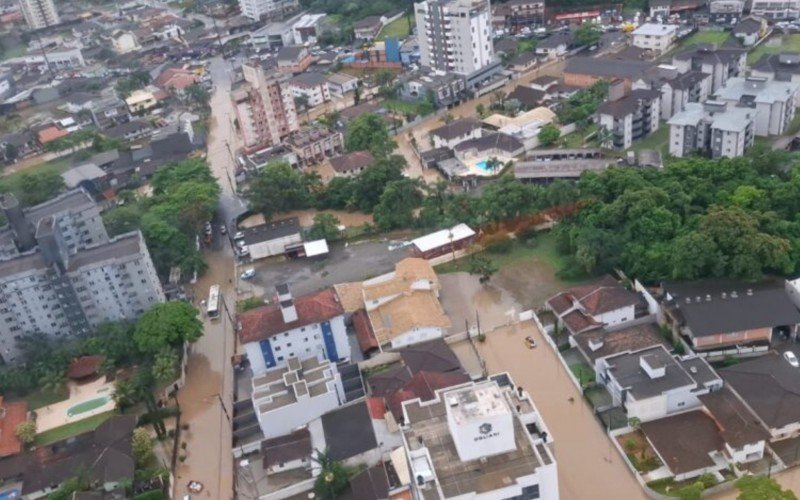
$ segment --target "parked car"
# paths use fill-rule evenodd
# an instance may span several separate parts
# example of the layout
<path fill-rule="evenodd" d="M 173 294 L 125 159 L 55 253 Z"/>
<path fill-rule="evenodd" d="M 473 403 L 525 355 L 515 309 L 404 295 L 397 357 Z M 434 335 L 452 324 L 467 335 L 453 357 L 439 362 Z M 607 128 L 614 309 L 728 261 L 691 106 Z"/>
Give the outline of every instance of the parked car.
<path fill-rule="evenodd" d="M 253 278 L 256 274 L 256 272 L 254 268 L 247 268 L 242 274 L 241 272 L 240 278 L 243 280 L 248 280 Z"/>
<path fill-rule="evenodd" d="M 234 240 L 239 240 L 244 238 L 244 233 L 240 231 L 234 234 Z"/>
<path fill-rule="evenodd" d="M 527 336 L 524 340 L 526 345 L 530 349 L 537 347 L 537 345 L 535 341 L 531 336 Z"/>
<path fill-rule="evenodd" d="M 784 351 L 784 357 L 791 366 L 796 367 L 794 368 L 800 367 L 800 363 L 798 359 L 794 353 L 790 351 L 786 351 L 785 353 Z"/>

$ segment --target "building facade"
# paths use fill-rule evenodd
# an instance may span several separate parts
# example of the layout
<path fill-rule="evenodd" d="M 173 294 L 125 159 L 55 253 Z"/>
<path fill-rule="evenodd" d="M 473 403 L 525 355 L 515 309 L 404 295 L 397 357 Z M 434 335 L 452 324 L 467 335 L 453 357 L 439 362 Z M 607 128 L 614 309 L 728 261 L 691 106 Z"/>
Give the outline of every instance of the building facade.
<path fill-rule="evenodd" d="M 60 18 L 55 6 L 54 0 L 20 0 L 20 6 L 24 17 L 30 29 L 40 29 L 56 25 L 60 23 Z"/>
<path fill-rule="evenodd" d="M 273 18 L 294 10 L 298 8 L 299 4 L 297 0 L 239 0 L 239 4 L 242 14 L 247 17 L 257 21 L 262 19 Z"/>
<path fill-rule="evenodd" d="M 659 54 L 666 52 L 676 40 L 677 30 L 677 25 L 672 25 L 647 23 L 642 25 L 633 32 L 633 46 L 641 48 Z"/>
<path fill-rule="evenodd" d="M 420 51 L 420 59 L 422 66 L 444 72 L 452 72 L 467 75 L 477 72 L 494 62 L 494 52 L 492 38 L 490 5 L 488 0 L 430 0 L 414 4 Z"/>
<path fill-rule="evenodd" d="M 800 0 L 784 0 L 780 1 L 768 0 L 753 0 L 750 9 L 750 14 L 760 16 L 773 21 L 791 19 L 797 19 L 800 15 Z"/>
<path fill-rule="evenodd" d="M 260 66 L 242 65 L 245 84 L 231 94 L 240 130 L 246 150 L 253 150 L 280 145 L 283 139 L 299 128 L 293 95 L 286 82 L 287 78 L 276 74 L 269 75 Z"/>
<path fill-rule="evenodd" d="M 732 78 L 725 85 L 716 92 L 716 100 L 728 103 L 732 106 L 746 107 L 755 111 L 755 134 L 761 136 L 781 135 L 785 133 L 793 120 L 795 115 L 800 84 L 789 81 L 774 81 L 761 77 L 747 77 L 745 78 Z"/>
<path fill-rule="evenodd" d="M 689 102 L 682 112 L 675 114 L 668 122 L 670 129 L 669 153 L 676 157 L 684 157 L 698 152 L 715 159 L 725 157 L 730 158 L 742 156 L 754 141 L 754 113 L 751 109 L 729 106 L 725 102 L 708 101 L 702 104 Z"/>
<path fill-rule="evenodd" d="M 642 139 L 659 128 L 660 112 L 661 108 L 659 91 L 637 89 L 617 99 L 604 102 L 598 109 L 599 120 L 600 126 L 606 130 L 609 134 L 606 144 L 616 150 L 624 150 L 630 148 L 634 141 Z"/>

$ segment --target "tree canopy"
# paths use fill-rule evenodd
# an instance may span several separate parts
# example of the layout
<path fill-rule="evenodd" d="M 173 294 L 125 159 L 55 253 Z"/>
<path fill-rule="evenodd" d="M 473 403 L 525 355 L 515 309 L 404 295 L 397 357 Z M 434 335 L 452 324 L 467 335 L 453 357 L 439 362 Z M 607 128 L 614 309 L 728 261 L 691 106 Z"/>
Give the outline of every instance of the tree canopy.
<path fill-rule="evenodd" d="M 739 492 L 737 500 L 797 500 L 797 496 L 790 490 L 782 488 L 773 477 L 746 475 L 737 480 L 735 484 Z"/>
<path fill-rule="evenodd" d="M 346 134 L 345 145 L 347 152 L 360 151 L 369 151 L 377 158 L 381 158 L 389 155 L 396 148 L 396 144 L 390 136 L 383 118 L 373 113 L 364 113 L 351 120 L 348 124 Z"/>
<path fill-rule="evenodd" d="M 202 334 L 203 326 L 198 317 L 198 310 L 188 302 L 178 301 L 172 301 L 158 304 L 147 311 L 138 319 L 134 333 L 134 340 L 141 351 L 155 354 L 161 352 L 166 348 L 179 346 L 184 342 L 195 342 Z"/>

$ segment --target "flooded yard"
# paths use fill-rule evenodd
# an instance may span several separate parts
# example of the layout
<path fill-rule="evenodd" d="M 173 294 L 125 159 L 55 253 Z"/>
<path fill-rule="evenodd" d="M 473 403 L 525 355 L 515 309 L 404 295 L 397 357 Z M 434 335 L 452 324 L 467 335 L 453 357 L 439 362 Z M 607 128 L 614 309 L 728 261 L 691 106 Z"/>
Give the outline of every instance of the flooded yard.
<path fill-rule="evenodd" d="M 312 226 L 315 215 L 323 213 L 333 215 L 338 218 L 341 224 L 348 228 L 361 226 L 366 223 L 373 224 L 373 218 L 371 214 L 366 214 L 359 212 L 352 212 L 341 210 L 319 210 L 310 209 L 306 210 L 297 210 L 276 214 L 272 220 L 280 220 L 295 217 L 299 218 L 301 226 L 306 227 Z M 243 228 L 264 224 L 265 220 L 263 214 L 254 214 L 241 221 L 238 225 Z"/>

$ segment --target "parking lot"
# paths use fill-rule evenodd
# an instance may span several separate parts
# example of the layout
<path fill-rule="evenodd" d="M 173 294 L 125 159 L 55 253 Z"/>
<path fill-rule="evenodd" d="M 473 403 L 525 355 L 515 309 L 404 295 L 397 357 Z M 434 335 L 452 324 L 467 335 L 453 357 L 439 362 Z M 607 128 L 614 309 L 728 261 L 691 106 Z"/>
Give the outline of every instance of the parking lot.
<path fill-rule="evenodd" d="M 329 255 L 320 261 L 303 258 L 292 260 L 282 257 L 274 257 L 251 263 L 243 263 L 238 266 L 238 275 L 252 267 L 255 271 L 255 276 L 249 280 L 238 278 L 237 289 L 241 298 L 266 296 L 271 294 L 277 284 L 288 283 L 294 296 L 306 294 L 340 283 L 360 281 L 392 271 L 395 263 L 409 256 L 407 247 L 389 251 L 390 241 L 367 241 L 354 244 L 335 243 L 331 245 Z"/>

